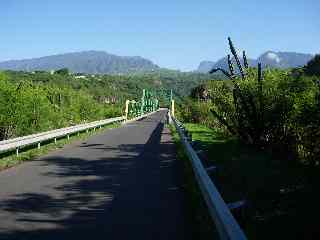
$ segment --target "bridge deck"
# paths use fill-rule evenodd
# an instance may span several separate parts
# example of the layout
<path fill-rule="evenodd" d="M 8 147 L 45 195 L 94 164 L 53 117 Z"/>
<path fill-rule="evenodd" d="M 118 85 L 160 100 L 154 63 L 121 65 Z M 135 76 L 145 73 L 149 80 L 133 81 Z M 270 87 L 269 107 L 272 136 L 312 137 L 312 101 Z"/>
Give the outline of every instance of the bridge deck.
<path fill-rule="evenodd" d="M 174 146 L 171 140 L 168 129 L 164 128 L 165 111 L 161 111 L 147 118 L 95 136 L 84 142 L 75 143 L 35 161 L 25 163 L 19 166 L 0 173 L 0 239 L 92 239 L 140 239 L 187 239 L 188 235 L 185 220 L 183 195 L 181 187 L 181 168 L 175 158 Z"/>

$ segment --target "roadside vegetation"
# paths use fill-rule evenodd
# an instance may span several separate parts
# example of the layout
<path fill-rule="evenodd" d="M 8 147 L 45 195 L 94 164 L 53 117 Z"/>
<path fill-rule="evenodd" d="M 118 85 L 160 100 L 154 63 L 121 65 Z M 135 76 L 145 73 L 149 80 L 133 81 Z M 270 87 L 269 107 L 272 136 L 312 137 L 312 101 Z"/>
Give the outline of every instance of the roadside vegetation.
<path fill-rule="evenodd" d="M 28 135 L 34 133 L 55 129 L 106 118 L 118 116 L 122 116 L 122 106 L 114 104 L 108 104 L 97 101 L 86 89 L 76 90 L 66 84 L 43 83 L 43 82 L 32 81 L 27 78 L 20 81 L 15 81 L 5 74 L 0 72 L 0 140 L 3 140 L 20 136 Z"/>
<path fill-rule="evenodd" d="M 202 158 L 205 164 L 217 166 L 217 171 L 211 175 L 226 202 L 246 201 L 245 206 L 235 215 L 245 230 L 250 239 L 315 239 L 320 237 L 317 218 L 320 211 L 319 203 L 320 197 L 319 189 L 320 175 L 320 96 L 319 73 L 320 59 L 318 55 L 304 67 L 297 69 L 262 69 L 260 64 L 257 68 L 248 67 L 245 53 L 239 58 L 230 39 L 229 44 L 233 57 L 228 56 L 229 69 L 214 69 L 210 72 L 222 71 L 229 80 L 211 80 L 193 89 L 189 98 L 176 109 L 180 110 L 176 115 L 182 122 L 187 123 L 187 128 L 192 132 L 193 140 L 198 141 L 196 147 L 204 151 Z"/>
<path fill-rule="evenodd" d="M 190 232 L 192 235 L 189 239 L 196 239 L 207 240 L 212 239 L 214 235 L 218 238 L 217 233 L 213 227 L 214 225 L 209 214 L 204 200 L 199 189 L 196 181 L 194 177 L 191 163 L 188 158 L 184 151 L 183 147 L 180 141 L 179 136 L 173 125 L 171 125 L 170 129 L 176 146 L 178 159 L 183 161 L 183 184 L 184 190 L 186 194 L 186 209 L 188 209 L 187 214 L 187 224 L 191 226 Z M 200 138 L 203 139 L 204 135 Z M 187 125 L 189 128 L 190 124 Z"/>
<path fill-rule="evenodd" d="M 96 120 L 124 115 L 125 100 L 141 99 L 142 89 L 157 90 L 157 95 L 160 99 L 160 105 L 169 97 L 167 96 L 168 90 L 173 89 L 176 98 L 180 99 L 184 96 L 189 94 L 191 88 L 204 81 L 210 78 L 209 74 L 181 73 L 176 71 L 164 70 L 157 72 L 143 73 L 127 75 L 106 75 L 74 74 L 69 72 L 68 69 L 61 69 L 51 73 L 44 71 L 27 72 L 17 71 L 4 71 L 0 72 L 0 141 L 6 139 L 30 134 Z"/>
<path fill-rule="evenodd" d="M 4 71 L 9 81 L 18 84 L 18 83 L 28 81 L 36 84 L 61 86 L 62 87 L 66 86 L 74 90 L 82 90 L 88 92 L 96 101 L 101 102 L 115 103 L 118 104 L 123 103 L 128 99 L 141 99 L 141 94 L 143 89 L 156 90 L 161 102 L 161 92 L 171 90 L 172 88 L 176 101 L 190 94 L 190 90 L 195 87 L 200 83 L 204 82 L 212 78 L 209 74 L 195 73 L 188 73 L 164 69 L 160 69 L 153 72 L 135 73 L 124 75 L 93 74 L 77 73 L 71 73 L 66 69 L 61 69 L 51 73 L 44 71 L 27 72 L 19 71 Z"/>

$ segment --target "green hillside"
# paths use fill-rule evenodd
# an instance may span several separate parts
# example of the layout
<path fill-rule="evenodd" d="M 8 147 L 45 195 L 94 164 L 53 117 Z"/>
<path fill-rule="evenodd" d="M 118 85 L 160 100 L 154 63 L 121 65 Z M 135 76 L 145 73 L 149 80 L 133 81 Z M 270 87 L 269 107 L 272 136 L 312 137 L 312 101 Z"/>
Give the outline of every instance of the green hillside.
<path fill-rule="evenodd" d="M 1 73 L 0 80 L 0 140 L 76 124 L 115 116 L 119 116 L 123 114 L 126 99 L 140 99 L 143 88 L 159 92 L 159 90 L 173 90 L 176 99 L 180 99 L 189 94 L 191 89 L 201 83 L 209 79 L 209 75 L 202 74 L 184 73 L 166 70 L 141 74 L 121 75 L 74 75 L 62 70 L 52 74 L 44 71 L 30 72 L 5 71 Z M 162 105 L 163 103 L 160 93 L 158 94 Z"/>

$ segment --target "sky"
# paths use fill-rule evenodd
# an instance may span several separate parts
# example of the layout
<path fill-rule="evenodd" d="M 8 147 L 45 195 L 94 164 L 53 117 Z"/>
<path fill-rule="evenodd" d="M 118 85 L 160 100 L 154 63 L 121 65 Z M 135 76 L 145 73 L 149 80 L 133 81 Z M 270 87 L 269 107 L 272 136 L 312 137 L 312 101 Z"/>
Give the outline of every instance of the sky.
<path fill-rule="evenodd" d="M 249 58 L 255 58 L 267 50 L 280 51 L 290 51 L 315 54 L 320 52 L 320 0 L 269 0 L 265 1 L 251 0 L 116 0 L 0 0 L 0 61 L 37 57 L 70 52 L 90 50 L 100 50 L 117 55 L 130 56 L 142 56 L 163 67 L 187 71 L 196 69 L 201 61 L 206 60 L 216 61 L 228 54 L 227 36 L 230 36 L 238 49 L 245 49 Z"/>

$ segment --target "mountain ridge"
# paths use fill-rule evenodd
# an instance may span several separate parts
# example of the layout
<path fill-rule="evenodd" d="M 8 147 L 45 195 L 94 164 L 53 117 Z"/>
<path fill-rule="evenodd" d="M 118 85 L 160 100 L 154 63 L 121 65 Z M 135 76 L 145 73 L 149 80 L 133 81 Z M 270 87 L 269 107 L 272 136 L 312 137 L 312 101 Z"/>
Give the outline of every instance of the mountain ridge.
<path fill-rule="evenodd" d="M 268 50 L 259 56 L 255 59 L 248 58 L 249 67 L 250 66 L 254 67 L 257 66 L 258 62 L 261 62 L 263 67 L 279 68 L 283 69 L 288 68 L 300 67 L 303 66 L 315 56 L 312 54 L 293 52 L 277 51 L 279 52 Z M 216 61 L 210 61 L 206 60 L 201 62 L 200 63 L 196 71 L 197 72 L 205 73 L 210 71 L 212 68 L 216 68 L 220 67 L 221 68 L 228 69 L 227 57 L 224 57 Z"/>
<path fill-rule="evenodd" d="M 11 60 L 0 62 L 0 69 L 7 70 L 18 70 L 25 71 L 46 70 L 44 71 L 56 70 L 62 68 L 67 68 L 73 72 L 80 72 L 92 74 L 115 74 L 145 71 L 151 71 L 159 68 L 160 67 L 150 60 L 139 56 L 120 56 L 103 51 L 91 50 L 83 51 L 58 54 L 34 58 L 15 60 Z"/>
<path fill-rule="evenodd" d="M 150 60 L 139 56 L 119 56 L 105 51 L 93 50 L 85 50 L 87 51 L 82 51 L 57 54 L 40 57 L 17 60 L 9 60 L 0 62 L 0 70 L 33 71 L 41 70 L 48 71 L 64 68 L 68 68 L 72 72 L 76 73 L 99 74 L 122 74 L 159 71 L 161 68 Z M 264 67 L 279 68 L 289 68 L 303 66 L 314 57 L 314 55 L 305 53 L 278 51 L 278 52 L 269 50 L 260 55 L 257 59 L 248 59 L 249 65 L 255 67 L 260 61 Z M 228 68 L 227 57 L 224 57 L 216 61 L 201 61 L 196 71 L 191 72 L 206 73 L 213 69 L 218 67 L 226 69 Z"/>

